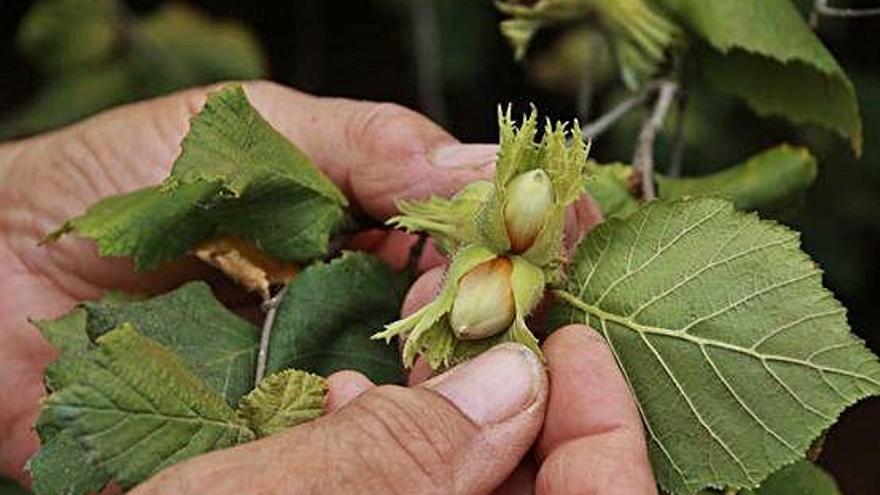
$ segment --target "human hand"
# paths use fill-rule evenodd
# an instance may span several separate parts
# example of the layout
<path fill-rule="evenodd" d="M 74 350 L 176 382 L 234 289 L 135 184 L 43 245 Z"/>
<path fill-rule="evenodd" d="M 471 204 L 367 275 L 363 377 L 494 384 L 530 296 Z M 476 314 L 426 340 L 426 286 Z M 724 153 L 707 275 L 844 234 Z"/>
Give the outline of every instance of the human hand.
<path fill-rule="evenodd" d="M 62 130 L 0 147 L 0 289 L 4 294 L 0 306 L 0 394 L 7 398 L 0 406 L 0 472 L 27 481 L 21 467 L 39 444 L 32 427 L 37 414 L 38 400 L 43 393 L 42 367 L 55 356 L 50 346 L 27 324 L 27 317 L 48 318 L 67 312 L 77 301 L 98 297 L 106 288 L 150 293 L 166 290 L 189 278 L 211 276 L 205 267 L 188 261 L 173 263 L 154 273 L 134 273 L 128 261 L 100 259 L 91 243 L 70 238 L 50 247 L 37 248 L 37 243 L 45 234 L 102 197 L 126 192 L 161 181 L 171 166 L 190 117 L 200 108 L 207 90 L 198 89 L 117 109 Z M 248 97 L 269 122 L 303 149 L 363 211 L 380 219 L 393 213 L 396 198 L 422 198 L 431 194 L 449 195 L 468 182 L 490 175 L 496 146 L 462 145 L 418 114 L 393 105 L 313 97 L 270 83 L 247 83 Z M 352 242 L 354 246 L 366 247 L 398 267 L 404 264 L 413 239 L 401 233 L 382 234 L 369 233 Z M 569 234 L 579 232 L 594 218 L 592 205 L 582 202 L 569 216 Z M 439 262 L 423 257 L 423 267 Z"/>
<path fill-rule="evenodd" d="M 210 453 L 170 467 L 132 491 L 134 495 L 211 493 L 217 495 L 245 493 L 286 494 L 372 494 L 541 495 L 636 495 L 657 493 L 649 466 L 640 419 L 627 386 L 604 342 L 593 330 L 575 324 L 557 331 L 544 344 L 547 372 L 534 354 L 518 344 L 503 344 L 458 367 L 411 388 L 372 385 L 363 375 L 348 371 L 331 375 L 326 416 L 273 436 L 230 449 Z M 537 438 L 536 457 L 527 455 Z"/>
<path fill-rule="evenodd" d="M 202 88 L 115 109 L 64 129 L 17 142 L 0 145 L 0 371 L 0 474 L 26 480 L 21 467 L 39 445 L 33 427 L 43 390 L 42 369 L 55 356 L 52 349 L 27 321 L 27 317 L 51 318 L 67 312 L 79 301 L 99 297 L 105 289 L 152 293 L 167 290 L 190 278 L 210 278 L 214 272 L 191 260 L 171 264 L 156 272 L 135 274 L 128 260 L 99 258 L 93 243 L 68 237 L 52 246 L 38 247 L 38 241 L 69 217 L 80 214 L 91 204 L 104 197 L 159 183 L 169 172 L 191 117 L 202 107 L 207 89 Z M 398 106 L 331 98 L 316 98 L 272 83 L 254 82 L 244 85 L 251 102 L 272 125 L 305 151 L 363 212 L 381 219 L 393 214 L 397 198 L 422 198 L 431 194 L 448 195 L 473 180 L 489 176 L 496 149 L 494 145 L 459 145 L 455 139 L 420 115 Z M 400 233 L 383 234 L 369 233 L 354 241 L 356 245 L 369 249 L 399 267 L 405 263 L 412 238 Z"/>
<path fill-rule="evenodd" d="M 439 376 L 430 379 L 424 371 L 410 375 L 411 388 L 374 385 L 361 374 L 349 371 L 332 374 L 323 418 L 257 442 L 201 456 L 169 468 L 136 489 L 134 495 L 212 493 L 219 495 L 242 493 L 291 494 L 383 493 L 489 495 L 574 495 L 578 494 L 619 495 L 656 494 L 656 486 L 650 469 L 639 414 L 610 350 L 596 332 L 580 324 L 556 330 L 545 342 L 546 369 L 533 353 L 519 345 L 503 344 Z M 404 317 L 430 301 L 442 282 L 443 269 L 435 268 L 425 273 L 412 287 L 403 306 Z"/>

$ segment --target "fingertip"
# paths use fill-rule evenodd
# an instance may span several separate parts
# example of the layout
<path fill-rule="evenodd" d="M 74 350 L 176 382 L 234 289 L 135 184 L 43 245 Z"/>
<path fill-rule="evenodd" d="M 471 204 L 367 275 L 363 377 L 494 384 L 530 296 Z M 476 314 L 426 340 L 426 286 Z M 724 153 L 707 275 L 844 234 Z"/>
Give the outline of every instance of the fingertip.
<path fill-rule="evenodd" d="M 587 193 L 585 193 L 567 209 L 565 219 L 565 231 L 564 244 L 567 249 L 572 249 L 577 245 L 584 235 L 602 222 L 604 218 L 600 205 Z"/>
<path fill-rule="evenodd" d="M 554 332 L 543 345 L 551 381 L 550 397 L 544 429 L 538 445 L 540 454 L 546 456 L 557 446 L 573 439 L 587 437 L 621 429 L 629 430 L 641 437 L 641 420 L 629 387 L 618 366 L 612 350 L 602 336 L 588 326 L 582 325 L 569 325 Z"/>
<path fill-rule="evenodd" d="M 325 413 L 332 413 L 340 409 L 359 396 L 376 386 L 372 381 L 360 372 L 349 370 L 344 370 L 332 374 L 328 378 L 328 392 L 325 398 L 324 407 Z"/>
<path fill-rule="evenodd" d="M 543 345 L 545 352 L 551 353 L 562 352 L 568 352 L 572 345 L 582 349 L 596 345 L 603 346 L 607 351 L 607 346 L 602 336 L 595 329 L 583 324 L 571 324 L 560 328 L 553 332 L 545 341 Z"/>
<path fill-rule="evenodd" d="M 416 360 L 412 368 L 410 369 L 407 382 L 409 386 L 414 386 L 418 385 L 434 376 L 434 372 L 427 360 L 420 355 Z"/>
<path fill-rule="evenodd" d="M 536 478 L 535 491 L 536 495 L 564 495 L 585 493 L 608 495 L 656 495 L 657 488 L 645 450 L 631 445 L 632 441 L 620 432 L 611 432 L 592 438 L 581 438 L 570 441 L 558 447 L 542 462 Z"/>
<path fill-rule="evenodd" d="M 445 267 L 436 267 L 422 274 L 410 288 L 404 300 L 401 310 L 401 316 L 406 317 L 415 312 L 433 300 L 436 296 L 439 290 L 442 285 L 445 271 Z"/>

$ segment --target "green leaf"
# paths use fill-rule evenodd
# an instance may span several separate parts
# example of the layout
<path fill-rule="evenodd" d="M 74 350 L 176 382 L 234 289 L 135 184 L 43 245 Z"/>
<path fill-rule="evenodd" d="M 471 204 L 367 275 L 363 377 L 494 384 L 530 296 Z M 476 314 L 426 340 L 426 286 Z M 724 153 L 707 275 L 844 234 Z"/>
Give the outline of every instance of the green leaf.
<path fill-rule="evenodd" d="M 755 487 L 773 471 L 803 456 L 814 438 L 833 423 L 844 408 L 863 398 L 880 392 L 880 363 L 848 329 L 844 309 L 821 284 L 821 270 L 800 249 L 797 234 L 781 226 L 735 210 L 731 204 L 721 199 L 700 199 L 651 202 L 625 219 L 611 219 L 589 233 L 573 257 L 568 290 L 558 294 L 579 310 L 573 320 L 589 324 L 604 335 L 635 394 L 645 423 L 654 470 L 662 489 L 674 494 L 689 494 L 705 487 Z"/>
<path fill-rule="evenodd" d="M 779 470 L 764 481 L 758 489 L 745 491 L 743 495 L 842 495 L 836 483 L 832 477 L 820 467 L 805 460 L 800 460 Z"/>
<path fill-rule="evenodd" d="M 330 180 L 319 171 L 302 152 L 268 124 L 250 105 L 242 88 L 234 84 L 210 95 L 203 110 L 192 119 L 190 131 L 185 138 L 171 174 L 162 185 L 105 199 L 94 205 L 82 216 L 72 219 L 47 238 L 51 242 L 70 230 L 97 241 L 101 254 L 107 256 L 133 256 L 137 268 L 150 268 L 184 255 L 198 242 L 215 234 L 232 233 L 252 241 L 261 250 L 283 261 L 305 262 L 328 254 L 330 236 L 343 224 L 346 199 Z"/>
<path fill-rule="evenodd" d="M 715 51 L 702 53 L 700 67 L 710 80 L 721 90 L 742 97 L 759 115 L 781 115 L 796 123 L 811 123 L 821 125 L 848 139 L 856 153 L 860 153 L 862 141 L 861 121 L 853 85 L 831 54 L 808 26 L 790 0 L 718 0 L 710 2 L 703 0 L 661 0 L 661 4 L 682 19 L 686 25 L 709 44 Z"/>
<path fill-rule="evenodd" d="M 282 135 L 270 126 L 250 104 L 242 87 L 238 85 L 231 85 L 211 95 L 200 112 L 191 122 L 190 130 L 182 142 L 182 152 L 175 162 L 172 172 L 164 187 L 172 188 L 177 184 L 185 184 L 201 181 L 222 181 L 230 193 L 239 196 L 256 186 L 264 187 L 273 180 L 307 189 L 340 205 L 347 205 L 347 200 L 331 181 L 316 168 L 304 154 Z"/>
<path fill-rule="evenodd" d="M 328 388 L 327 380 L 319 376 L 299 370 L 287 370 L 268 376 L 251 392 L 243 398 L 239 407 L 239 416 L 260 439 L 321 416 L 323 412 L 323 404 Z"/>
<path fill-rule="evenodd" d="M 145 188 L 131 193 L 106 198 L 91 206 L 85 214 L 69 221 L 46 239 L 51 243 L 69 231 L 96 240 L 101 256 L 132 256 L 138 269 L 156 267 L 162 263 L 185 255 L 191 247 L 214 232 L 215 226 L 209 221 L 207 204 L 221 193 L 221 186 L 215 183 L 197 182 L 166 191 L 157 187 Z"/>
<path fill-rule="evenodd" d="M 91 346 L 86 331 L 87 312 L 83 309 L 79 308 L 67 314 L 53 320 L 38 320 L 32 322 L 59 353 L 63 355 L 75 355 L 85 351 Z"/>
<path fill-rule="evenodd" d="M 83 308 L 88 314 L 86 330 L 91 338 L 96 340 L 124 323 L 129 323 L 136 327 L 140 333 L 173 351 L 189 370 L 217 392 L 225 396 L 229 404 L 236 404 L 241 397 L 253 388 L 259 332 L 255 326 L 227 310 L 215 297 L 207 284 L 201 281 L 188 283 L 173 291 L 144 301 L 126 301 L 116 300 L 84 303 Z"/>
<path fill-rule="evenodd" d="M 88 454 L 89 463 L 103 469 L 125 488 L 131 487 L 167 466 L 205 452 L 230 446 L 253 436 L 252 432 L 240 422 L 224 399 L 193 375 L 170 350 L 137 333 L 133 327 L 126 324 L 98 339 L 98 348 L 74 360 L 62 361 L 76 380 L 45 399 L 38 424 L 67 431 Z"/>
<path fill-rule="evenodd" d="M 403 289 L 388 266 L 374 257 L 361 253 L 346 253 L 330 262 L 312 265 L 299 274 L 289 285 L 276 317 L 267 360 L 267 371 L 272 374 L 292 367 L 325 376 L 344 369 L 352 369 L 362 372 L 377 383 L 401 383 L 403 379 L 397 347 L 368 339 L 374 330 L 398 317 L 403 295 Z"/>
<path fill-rule="evenodd" d="M 739 210 L 752 210 L 770 214 L 783 213 L 800 202 L 815 179 L 817 172 L 816 160 L 806 148 L 783 144 L 754 155 L 744 162 L 727 167 L 719 172 L 709 175 L 678 178 L 655 174 L 658 187 L 658 196 L 662 199 L 677 199 L 685 197 L 715 196 L 730 200 Z M 592 166 L 590 176 L 585 183 L 586 189 L 599 204 L 605 216 L 625 217 L 637 209 L 639 203 L 630 190 L 629 182 L 633 167 L 615 162 L 614 164 Z"/>
<path fill-rule="evenodd" d="M 111 481 L 111 476 L 97 466 L 89 464 L 87 454 L 75 440 L 69 432 L 62 432 L 45 441 L 44 440 L 40 449 L 28 462 L 26 468 L 31 475 L 33 480 L 32 490 L 37 495 L 84 494 L 98 492 Z"/>
<path fill-rule="evenodd" d="M 701 177 L 675 178 L 657 175 L 658 195 L 665 199 L 675 199 L 687 196 L 718 196 L 732 201 L 737 208 L 743 210 L 759 210 L 763 212 L 771 212 L 778 211 L 800 200 L 815 179 L 817 171 L 816 161 L 806 148 L 790 146 L 783 144 L 753 156 L 743 163 L 729 167 L 717 173 Z"/>

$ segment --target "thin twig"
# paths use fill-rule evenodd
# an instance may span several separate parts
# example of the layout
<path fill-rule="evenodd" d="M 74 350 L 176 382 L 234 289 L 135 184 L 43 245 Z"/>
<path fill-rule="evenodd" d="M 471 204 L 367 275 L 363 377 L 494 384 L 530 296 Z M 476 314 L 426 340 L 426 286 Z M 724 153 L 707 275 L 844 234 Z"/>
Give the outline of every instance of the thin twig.
<path fill-rule="evenodd" d="M 641 175 L 642 198 L 647 201 L 654 199 L 656 196 L 653 179 L 653 172 L 654 164 L 653 153 L 656 136 L 662 128 L 664 121 L 678 88 L 678 84 L 673 81 L 663 81 L 660 87 L 658 96 L 651 115 L 646 118 L 638 137 L 633 159 L 633 166 Z"/>
<path fill-rule="evenodd" d="M 429 0 L 420 0 L 409 2 L 413 26 L 413 41 L 418 91 L 421 106 L 425 113 L 442 126 L 447 123 L 447 114 L 442 85 L 443 77 L 440 66 L 441 53 L 439 45 L 439 35 L 437 27 L 437 17 L 435 1 Z"/>
<path fill-rule="evenodd" d="M 265 375 L 268 353 L 268 348 L 278 309 L 287 291 L 287 285 L 275 295 L 262 303 L 261 309 L 267 313 L 262 327 L 255 377 L 255 386 L 259 385 Z"/>
<path fill-rule="evenodd" d="M 830 17 L 851 18 L 859 17 L 880 16 L 880 7 L 870 8 L 848 8 L 832 7 L 828 5 L 828 0 L 815 0 L 813 6 L 810 16 L 809 21 L 810 26 L 815 30 L 818 26 L 820 16 Z"/>
<path fill-rule="evenodd" d="M 591 139 L 596 137 L 604 132 L 626 114 L 646 101 L 649 96 L 661 86 L 661 81 L 652 81 L 645 84 L 640 91 L 628 97 L 619 103 L 613 108 L 593 121 L 585 124 L 582 128 L 582 135 L 584 139 Z"/>

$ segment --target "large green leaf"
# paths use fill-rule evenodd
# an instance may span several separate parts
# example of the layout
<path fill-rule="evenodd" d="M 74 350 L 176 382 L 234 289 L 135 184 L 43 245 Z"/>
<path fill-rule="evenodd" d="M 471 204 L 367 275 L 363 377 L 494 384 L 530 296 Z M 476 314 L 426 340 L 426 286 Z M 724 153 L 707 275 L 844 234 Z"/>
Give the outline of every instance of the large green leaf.
<path fill-rule="evenodd" d="M 714 49 L 701 54 L 701 69 L 718 88 L 743 98 L 760 115 L 781 115 L 796 123 L 812 123 L 822 125 L 849 139 L 856 152 L 861 150 L 862 132 L 857 100 L 852 84 L 834 58 L 808 26 L 790 0 L 660 0 L 661 4 L 680 18 L 692 30 Z"/>
<path fill-rule="evenodd" d="M 88 455 L 72 436 L 69 432 L 63 432 L 43 440 L 41 449 L 28 462 L 26 468 L 31 475 L 33 480 L 32 489 L 36 495 L 57 495 L 68 494 L 97 493 L 111 480 L 111 476 L 98 466 L 92 465 L 88 462 Z"/>
<path fill-rule="evenodd" d="M 782 144 L 752 156 L 744 162 L 726 167 L 722 171 L 702 176 L 676 177 L 655 174 L 658 190 L 658 196 L 662 199 L 677 199 L 685 197 L 714 196 L 730 200 L 739 210 L 752 210 L 770 214 L 785 213 L 790 207 L 798 205 L 815 179 L 817 172 L 816 160 L 806 148 Z M 605 216 L 625 217 L 637 209 L 639 202 L 633 195 L 631 180 L 633 170 L 631 166 L 618 163 L 592 166 L 590 176 L 585 183 L 586 189 L 599 204 Z"/>
<path fill-rule="evenodd" d="M 590 324 L 605 336 L 635 394 L 645 422 L 655 474 L 662 488 L 674 494 L 689 494 L 705 487 L 755 487 L 774 470 L 803 456 L 813 439 L 833 423 L 845 407 L 880 390 L 880 363 L 848 329 L 844 309 L 821 284 L 821 270 L 800 250 L 797 234 L 781 226 L 735 210 L 727 200 L 703 199 L 652 202 L 625 219 L 611 219 L 587 235 L 572 260 L 568 290 L 558 293 L 576 309 L 569 318 Z"/>
<path fill-rule="evenodd" d="M 161 186 L 142 189 L 128 194 L 107 198 L 94 205 L 83 215 L 72 219 L 49 237 L 52 241 L 70 230 L 97 241 L 101 254 L 111 256 L 132 256 L 138 268 L 150 268 L 185 254 L 198 242 L 214 234 L 233 233 L 248 239 L 268 254 L 285 261 L 305 262 L 328 254 L 330 236 L 343 224 L 346 199 L 330 180 L 319 171 L 302 152 L 268 124 L 249 103 L 243 89 L 235 84 L 210 95 L 202 111 L 192 119 L 190 131 L 185 138 L 171 174 Z"/>
<path fill-rule="evenodd" d="M 369 339 L 373 331 L 398 317 L 404 289 L 388 266 L 377 259 L 363 253 L 346 253 L 329 263 L 312 265 L 296 277 L 290 284 L 278 312 L 270 342 L 267 369 L 270 373 L 290 368 L 300 369 L 326 376 L 338 370 L 349 369 L 360 371 L 377 383 L 400 383 L 403 378 L 397 347 Z"/>
<path fill-rule="evenodd" d="M 842 495 L 832 477 L 821 468 L 805 460 L 801 460 L 783 468 L 766 479 L 758 489 L 745 491 L 743 495 Z"/>
<path fill-rule="evenodd" d="M 98 347 L 76 359 L 59 361 L 59 366 L 67 367 L 71 381 L 44 400 L 38 427 L 67 431 L 88 454 L 88 462 L 109 473 L 122 487 L 130 487 L 165 467 L 198 454 L 233 445 L 244 439 L 252 438 L 253 433 L 243 425 L 224 399 L 193 375 L 170 350 L 137 333 L 133 327 L 127 324 L 98 338 Z"/>
<path fill-rule="evenodd" d="M 664 199 L 676 199 L 688 196 L 718 196 L 730 200 L 740 210 L 758 210 L 762 212 L 774 212 L 781 211 L 802 199 L 805 192 L 815 179 L 817 171 L 816 161 L 806 148 L 790 146 L 783 144 L 762 152 L 751 157 L 746 161 L 710 175 L 695 177 L 676 178 L 657 175 L 658 195 Z"/>
<path fill-rule="evenodd" d="M 230 404 L 236 404 L 241 397 L 253 388 L 259 332 L 255 326 L 230 312 L 215 299 L 209 286 L 203 282 L 190 282 L 174 291 L 144 301 L 113 301 L 87 302 L 82 305 L 88 315 L 86 329 L 91 338 L 97 340 L 102 335 L 125 323 L 131 323 L 143 335 L 174 351 L 191 372 L 226 398 Z"/>

